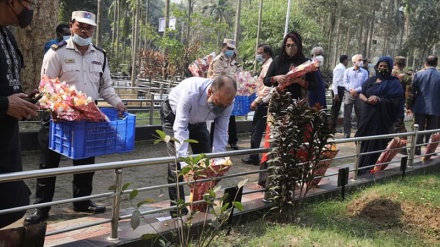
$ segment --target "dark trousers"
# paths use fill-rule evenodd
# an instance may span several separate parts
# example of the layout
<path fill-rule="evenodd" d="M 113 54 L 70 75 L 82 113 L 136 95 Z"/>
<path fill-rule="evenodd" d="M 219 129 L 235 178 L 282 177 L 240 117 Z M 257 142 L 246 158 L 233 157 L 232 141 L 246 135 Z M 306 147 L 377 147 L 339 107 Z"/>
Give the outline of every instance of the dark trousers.
<path fill-rule="evenodd" d="M 439 124 L 439 116 L 428 115 L 422 114 L 414 114 L 415 121 L 416 122 L 414 123 L 419 125 L 419 131 L 437 129 Z M 417 138 L 417 144 L 420 144 L 424 142 L 427 143 L 429 142 L 430 134 L 423 135 L 419 134 Z M 418 150 L 421 147 L 417 147 Z"/>
<path fill-rule="evenodd" d="M 254 114 L 252 125 L 251 136 L 251 149 L 259 148 L 260 146 L 262 137 L 266 127 L 267 115 L 268 107 L 268 103 L 262 103 L 260 104 L 259 104 Z M 251 160 L 259 162 L 260 158 L 259 159 L 259 154 L 251 154 L 249 157 Z"/>
<path fill-rule="evenodd" d="M 337 119 L 339 115 L 340 109 L 342 104 L 345 91 L 345 87 L 339 87 L 338 85 L 337 89 L 339 98 L 338 102 L 333 99 L 332 104 L 330 115 L 331 115 L 331 119 L 332 127 L 335 128 L 336 128 L 337 124 Z M 333 91 L 332 94 L 333 96 Z"/>
<path fill-rule="evenodd" d="M 190 124 L 188 125 L 189 135 L 189 139 L 193 139 L 198 141 L 198 143 L 190 143 L 191 148 L 193 154 L 207 153 L 211 153 L 212 151 L 210 143 L 210 137 L 209 132 L 207 128 L 206 122 L 202 122 L 204 123 Z M 162 105 L 160 111 L 161 115 L 162 129 L 166 135 L 173 137 L 174 135 L 173 126 L 175 117 L 166 100 Z M 183 186 L 179 186 L 179 197 L 178 195 L 176 186 L 168 187 L 169 197 L 171 201 L 170 204 L 172 206 L 176 205 L 175 201 L 179 199 L 184 201 L 185 197 L 184 190 Z M 168 183 L 175 184 L 177 178 L 176 169 L 180 172 L 181 168 L 179 163 L 170 163 L 168 166 Z M 175 147 L 174 143 L 170 142 L 167 145 L 167 151 L 170 156 L 175 156 Z M 183 183 L 183 177 L 178 175 L 178 181 Z M 171 215 L 178 213 L 174 210 L 170 211 Z M 186 214 L 185 209 L 181 214 Z"/>
<path fill-rule="evenodd" d="M 231 144 L 237 144 L 238 140 L 237 131 L 235 115 L 231 115 L 229 119 L 228 134 L 229 135 L 228 139 L 228 143 Z"/>
<path fill-rule="evenodd" d="M 38 134 L 38 137 L 41 150 L 41 161 L 39 169 L 55 168 L 59 166 L 61 155 L 53 151 L 48 148 L 49 138 L 49 126 L 42 126 Z M 93 187 L 93 181 L 94 171 L 89 173 L 75 174 L 73 176 L 72 189 L 73 197 L 76 198 L 91 195 Z M 51 202 L 53 199 L 55 188 L 56 177 L 37 178 L 36 188 L 35 203 Z M 73 165 L 75 166 L 91 164 L 95 164 L 95 157 L 89 157 L 91 158 L 73 160 Z M 83 209 L 88 207 L 90 203 L 89 199 L 84 201 L 74 202 L 73 204 L 75 208 Z M 39 208 L 48 212 L 51 207 Z"/>

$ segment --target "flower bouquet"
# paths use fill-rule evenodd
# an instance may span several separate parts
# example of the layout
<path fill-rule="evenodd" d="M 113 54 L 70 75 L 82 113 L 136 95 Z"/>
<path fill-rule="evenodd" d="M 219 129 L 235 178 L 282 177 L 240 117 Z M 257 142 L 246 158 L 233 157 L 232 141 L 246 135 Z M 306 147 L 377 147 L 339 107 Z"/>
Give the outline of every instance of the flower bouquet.
<path fill-rule="evenodd" d="M 240 71 L 236 73 L 235 77 L 237 84 L 237 95 L 242 96 L 249 96 L 255 93 L 256 86 L 256 82 L 257 76 L 253 77 L 250 71 Z"/>
<path fill-rule="evenodd" d="M 204 57 L 196 60 L 188 66 L 188 68 L 192 74 L 193 76 L 200 77 L 206 77 L 206 74 L 209 68 L 209 65 L 214 57 L 216 56 L 215 52 L 212 52 Z"/>
<path fill-rule="evenodd" d="M 195 211 L 206 212 L 209 206 L 205 203 L 194 204 L 192 203 L 203 199 L 204 194 L 218 184 L 221 180 L 211 180 L 202 182 L 198 182 L 197 180 L 210 178 L 214 178 L 222 176 L 231 168 L 232 164 L 231 160 L 228 157 L 224 159 L 211 159 L 209 163 L 210 164 L 206 164 L 204 159 L 199 161 L 199 162 L 189 173 L 184 175 L 184 177 L 190 187 L 190 210 Z"/>
<path fill-rule="evenodd" d="M 324 176 L 326 171 L 333 161 L 332 159 L 336 156 L 339 150 L 337 148 L 335 144 L 328 144 L 326 149 L 328 149 L 322 153 L 322 157 L 324 160 L 319 161 L 316 165 L 314 169 L 312 169 L 312 173 L 314 177 L 318 176 Z M 320 178 L 316 178 L 309 182 L 308 181 L 308 186 L 313 187 L 317 186 L 321 180 L 323 178 L 321 177 Z"/>
<path fill-rule="evenodd" d="M 426 148 L 425 151 L 425 156 L 420 159 L 423 161 L 425 161 L 430 160 L 430 159 L 432 155 L 436 149 L 439 143 L 438 143 L 440 140 L 440 133 L 433 133 L 430 138 L 429 143 Z"/>
<path fill-rule="evenodd" d="M 41 109 L 47 109 L 51 110 L 52 116 L 54 121 L 64 120 L 71 121 L 87 120 L 93 122 L 100 122 L 109 121 L 105 114 L 101 112 L 92 99 L 80 91 L 77 91 L 74 85 L 70 86 L 64 82 L 60 82 L 59 78 L 51 79 L 47 77 L 43 77 L 40 82 L 39 90 L 43 97 L 39 100 Z"/>
<path fill-rule="evenodd" d="M 370 172 L 370 173 L 374 173 L 385 169 L 388 165 L 389 164 L 381 164 L 383 163 L 387 163 L 391 161 L 396 155 L 400 150 L 402 147 L 406 146 L 407 140 L 398 137 L 394 137 L 388 144 L 386 148 L 381 154 L 378 159 L 376 163 L 377 164 L 379 164 L 373 168 Z"/>

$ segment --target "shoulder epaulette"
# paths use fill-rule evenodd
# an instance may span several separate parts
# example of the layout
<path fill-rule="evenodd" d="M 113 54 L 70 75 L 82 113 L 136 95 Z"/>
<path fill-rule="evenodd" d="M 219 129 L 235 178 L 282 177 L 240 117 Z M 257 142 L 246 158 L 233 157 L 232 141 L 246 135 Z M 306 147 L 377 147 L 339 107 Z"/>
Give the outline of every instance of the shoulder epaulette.
<path fill-rule="evenodd" d="M 100 51 L 104 53 L 105 54 L 106 53 L 105 49 L 95 46 L 97 45 L 92 44 L 95 49 Z"/>
<path fill-rule="evenodd" d="M 64 40 L 61 41 L 56 44 L 51 45 L 51 49 L 55 51 L 56 50 L 66 45 L 68 43 Z"/>

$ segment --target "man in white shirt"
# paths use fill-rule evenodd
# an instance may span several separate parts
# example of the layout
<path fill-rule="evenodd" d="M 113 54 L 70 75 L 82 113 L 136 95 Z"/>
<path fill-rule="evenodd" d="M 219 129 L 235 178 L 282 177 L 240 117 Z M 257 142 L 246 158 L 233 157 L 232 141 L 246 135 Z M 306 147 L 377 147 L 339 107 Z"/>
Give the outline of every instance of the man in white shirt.
<path fill-rule="evenodd" d="M 348 56 L 346 55 L 341 55 L 339 59 L 340 63 L 333 68 L 333 80 L 332 84 L 333 100 L 330 116 L 331 114 L 331 118 L 332 128 L 336 128 L 337 124 L 337 120 L 341 106 L 343 97 L 345 92 L 345 86 L 344 88 L 343 78 L 344 72 L 348 63 Z"/>
<path fill-rule="evenodd" d="M 263 80 L 272 61 L 273 52 L 270 46 L 266 44 L 260 44 L 257 49 L 257 53 L 256 58 L 257 62 L 263 63 L 259 76 L 256 83 L 257 85 L 256 91 L 257 97 L 251 104 L 250 108 L 255 111 L 253 119 L 251 134 L 251 149 L 259 148 L 263 134 L 265 130 L 267 117 L 268 103 L 262 100 L 268 95 L 272 88 L 264 85 Z M 259 165 L 260 161 L 259 154 L 252 154 L 247 157 L 242 159 L 243 162 L 247 164 Z"/>
<path fill-rule="evenodd" d="M 188 154 L 188 143 L 183 141 L 191 138 L 199 143 L 191 143 L 192 153 L 195 154 L 217 152 L 225 152 L 228 139 L 228 128 L 229 118 L 233 109 L 233 103 L 237 90 L 237 86 L 235 80 L 228 76 L 219 76 L 215 80 L 197 77 L 192 77 L 184 80 L 171 90 L 167 100 L 165 100 L 160 109 L 163 131 L 168 135 L 177 139 L 181 143 L 167 143 L 168 152 L 171 156 L 186 157 Z M 179 194 L 177 194 L 177 188 L 174 186 L 169 187 L 169 195 L 172 207 L 177 200 L 185 200 L 183 186 L 179 186 Z M 168 183 L 176 183 L 176 170 L 180 170 L 182 162 L 178 163 L 170 163 L 168 169 Z M 215 126 L 212 151 L 211 149 L 210 136 L 207 128 L 206 121 L 215 120 Z M 171 216 L 176 217 L 178 211 L 174 209 L 170 211 Z M 184 215 L 188 212 L 185 207 L 180 213 Z M 180 175 L 179 181 L 184 181 Z"/>
<path fill-rule="evenodd" d="M 344 138 L 350 138 L 352 124 L 351 123 L 352 119 L 351 115 L 354 106 L 358 127 L 359 124 L 363 102 L 359 98 L 359 94 L 362 90 L 362 85 L 368 77 L 368 73 L 363 67 L 363 58 L 361 54 L 357 54 L 352 57 L 353 67 L 348 68 L 345 70 L 343 80 L 345 88 L 344 111 Z"/>

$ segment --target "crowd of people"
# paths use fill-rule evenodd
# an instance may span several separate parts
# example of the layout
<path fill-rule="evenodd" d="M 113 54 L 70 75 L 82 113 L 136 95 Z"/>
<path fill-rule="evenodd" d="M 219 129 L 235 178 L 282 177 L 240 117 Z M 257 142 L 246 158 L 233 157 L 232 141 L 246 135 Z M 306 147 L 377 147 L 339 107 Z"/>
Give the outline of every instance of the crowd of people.
<path fill-rule="evenodd" d="M 332 125 L 335 129 L 340 109 L 344 101 L 344 115 L 343 132 L 345 139 L 352 136 L 352 111 L 354 106 L 357 125 L 356 137 L 387 134 L 395 132 L 406 132 L 404 125 L 404 109 L 413 116 L 421 131 L 439 128 L 440 116 L 439 100 L 440 90 L 440 73 L 436 68 L 439 62 L 435 55 L 429 55 L 425 62 L 425 69 L 413 75 L 405 71 L 405 58 L 400 56 L 393 59 L 387 56 L 380 57 L 374 67 L 374 73 L 369 72 L 371 61 L 356 53 L 351 59 L 353 66 L 347 68 L 349 56 L 340 55 L 339 64 L 334 68 L 332 85 L 333 101 L 330 112 Z M 224 39 L 220 54 L 210 62 L 207 78 L 199 77 L 187 78 L 169 92 L 168 98 L 162 103 L 160 110 L 163 131 L 181 142 L 167 144 L 170 156 L 186 156 L 190 145 L 193 154 L 217 152 L 224 152 L 228 144 L 233 149 L 238 149 L 235 116 L 231 115 L 237 88 L 235 73 L 240 70 L 236 40 Z M 93 44 L 92 39 L 96 25 L 94 14 L 86 11 L 74 11 L 68 24 L 60 24 L 56 30 L 57 38 L 45 44 L 45 53 L 41 69 L 41 75 L 66 81 L 95 100 L 101 97 L 121 113 L 127 109 L 113 89 L 105 51 Z M 29 25 L 32 19 L 34 5 L 28 1 L 16 0 L 0 0 L 0 86 L 0 134 L 3 139 L 0 145 L 0 174 L 22 171 L 18 121 L 37 115 L 38 106 L 30 102 L 35 92 L 26 95 L 22 90 L 20 72 L 24 65 L 22 56 L 13 35 L 7 27 L 12 25 L 23 28 Z M 261 44 L 257 47 L 255 59 L 262 67 L 256 81 L 256 98 L 249 107 L 255 112 L 252 124 L 250 148 L 258 148 L 268 123 L 268 95 L 274 86 L 288 84 L 283 92 L 290 92 L 293 99 L 299 100 L 307 98 L 310 106 L 327 109 L 325 93 L 327 84 L 319 69 L 287 83 L 286 75 L 289 71 L 311 59 L 323 64 L 325 54 L 323 48 L 318 46 L 312 49 L 309 58 L 304 54 L 302 36 L 297 32 L 290 32 L 283 38 L 280 54 L 274 57 L 274 52 L 268 44 Z M 29 204 L 30 191 L 23 181 L 0 183 L 2 194 L 0 210 Z M 60 154 L 48 149 L 48 116 L 42 122 L 39 137 L 42 151 L 40 169 L 59 167 Z M 34 204 L 51 202 L 55 191 L 55 177 L 37 179 Z M 93 173 L 74 174 L 72 192 L 74 198 L 92 195 Z M 362 141 L 361 151 L 374 153 L 361 156 L 360 167 L 369 166 L 377 161 L 379 154 L 372 152 L 386 148 L 388 140 Z M 73 202 L 74 212 L 103 213 L 107 209 L 89 200 Z M 50 207 L 41 207 L 24 219 L 24 224 L 34 224 L 46 221 L 49 216 Z M 180 162 L 168 164 L 168 182 L 173 183 L 183 178 L 175 173 L 187 164 Z M 0 215 L 0 229 L 23 217 L 25 211 Z M 185 200 L 184 186 L 176 187 L 172 186 L 168 188 L 172 207 L 178 199 Z M 265 168 L 265 163 L 257 153 L 242 159 L 245 164 L 260 165 L 261 170 Z M 74 166 L 95 163 L 95 157 L 72 161 Z M 180 212 L 172 210 L 170 215 L 174 217 L 179 213 L 186 215 L 187 211 L 184 207 Z M 264 187 L 265 183 L 264 173 L 260 175 L 259 184 Z M 418 144 L 430 136 L 419 135 Z M 198 143 L 186 143 L 185 139 L 196 139 Z M 360 169 L 359 175 L 368 173 L 370 169 Z M 213 121 L 211 128 L 207 127 L 207 121 Z M 415 153 L 420 154 L 422 150 L 418 146 Z"/>

